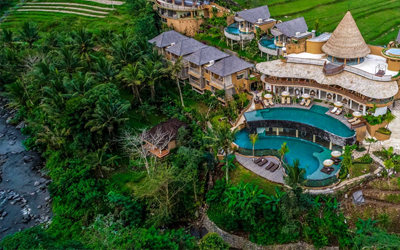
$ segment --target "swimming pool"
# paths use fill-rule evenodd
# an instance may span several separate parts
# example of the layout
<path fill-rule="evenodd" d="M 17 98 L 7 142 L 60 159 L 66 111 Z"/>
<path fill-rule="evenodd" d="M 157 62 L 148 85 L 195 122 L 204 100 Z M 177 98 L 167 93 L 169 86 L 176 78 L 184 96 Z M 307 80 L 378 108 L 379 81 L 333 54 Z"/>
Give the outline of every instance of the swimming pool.
<path fill-rule="evenodd" d="M 271 39 L 269 39 L 266 37 L 262 37 L 259 42 L 263 47 L 275 50 L 276 49 L 278 48 L 274 43 L 275 38 Z"/>
<path fill-rule="evenodd" d="M 272 136 L 263 134 L 259 134 L 259 139 L 255 145 L 255 150 L 260 149 L 273 149 L 278 150 L 285 141 L 290 151 L 290 152 L 285 156 L 289 164 L 292 164 L 294 159 L 299 159 L 300 164 L 300 168 L 304 168 L 306 170 L 305 177 L 310 180 L 322 180 L 330 177 L 336 174 L 339 170 L 339 165 L 334 165 L 332 166 L 335 170 L 329 175 L 320 171 L 323 167 L 323 161 L 331 157 L 331 152 L 330 150 L 315 143 L 305 140 L 293 137 L 281 136 Z M 249 133 L 245 129 L 237 132 L 235 142 L 239 147 L 247 149 L 252 149 L 252 145 L 249 139 Z"/>
<path fill-rule="evenodd" d="M 386 54 L 388 54 L 394 56 L 400 56 L 400 49 L 395 48 L 391 48 L 387 50 L 386 49 Z"/>
<path fill-rule="evenodd" d="M 348 138 L 355 135 L 355 131 L 351 129 L 344 124 L 339 120 L 325 114 L 329 110 L 328 108 L 316 105 L 312 105 L 314 106 L 309 110 L 300 108 L 286 107 L 280 107 L 268 109 L 259 110 L 248 112 L 244 114 L 247 122 L 262 120 L 280 120 L 297 122 L 309 125 L 326 131 L 339 136 Z"/>
<path fill-rule="evenodd" d="M 226 28 L 224 29 L 229 33 L 235 35 L 239 35 L 239 28 L 237 23 L 234 23 L 230 25 Z"/>

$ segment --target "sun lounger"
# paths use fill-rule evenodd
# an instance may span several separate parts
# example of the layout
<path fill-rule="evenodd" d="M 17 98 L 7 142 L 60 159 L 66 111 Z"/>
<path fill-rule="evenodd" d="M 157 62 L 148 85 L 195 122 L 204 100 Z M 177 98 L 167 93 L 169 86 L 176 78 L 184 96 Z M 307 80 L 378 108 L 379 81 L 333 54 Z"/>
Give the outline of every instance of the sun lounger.
<path fill-rule="evenodd" d="M 281 102 L 281 104 L 285 104 L 286 100 L 286 98 L 284 97 L 282 97 Z"/>
<path fill-rule="evenodd" d="M 286 102 L 287 100 L 287 104 L 291 104 L 291 100 L 290 97 L 287 97 Z"/>
<path fill-rule="evenodd" d="M 279 167 L 279 164 L 275 164 L 270 170 L 271 172 L 275 172 Z"/>
<path fill-rule="evenodd" d="M 268 159 L 267 161 L 264 157 L 263 160 L 258 163 L 258 164 L 260 167 L 264 165 L 268 162 Z"/>
<path fill-rule="evenodd" d="M 311 102 L 311 100 L 309 98 L 306 102 L 305 106 L 307 107 L 310 106 Z"/>
<path fill-rule="evenodd" d="M 268 99 L 269 102 L 272 107 L 274 104 L 272 100 L 273 99 Z"/>
<path fill-rule="evenodd" d="M 255 164 L 257 164 L 263 160 L 265 158 L 261 157 L 259 158 L 258 158 L 255 160 L 254 161 Z"/>
<path fill-rule="evenodd" d="M 335 114 L 338 115 L 340 115 L 341 114 L 343 110 L 340 108 L 339 108 Z"/>
<path fill-rule="evenodd" d="M 361 120 L 358 119 L 350 124 L 353 126 L 361 123 Z"/>
<path fill-rule="evenodd" d="M 265 169 L 268 170 L 272 168 L 275 164 L 272 162 L 270 162 L 266 167 Z"/>
<path fill-rule="evenodd" d="M 300 104 L 302 107 L 305 103 L 305 99 L 301 99 L 303 100 L 300 102 Z"/>
<path fill-rule="evenodd" d="M 263 102 L 265 107 L 269 107 L 269 104 L 267 100 L 264 100 Z"/>
<path fill-rule="evenodd" d="M 336 107 L 334 108 L 330 111 L 332 114 L 333 114 L 337 112 L 338 108 Z"/>
<path fill-rule="evenodd" d="M 348 123 L 352 123 L 355 122 L 358 118 L 355 117 L 346 121 L 350 122 Z"/>

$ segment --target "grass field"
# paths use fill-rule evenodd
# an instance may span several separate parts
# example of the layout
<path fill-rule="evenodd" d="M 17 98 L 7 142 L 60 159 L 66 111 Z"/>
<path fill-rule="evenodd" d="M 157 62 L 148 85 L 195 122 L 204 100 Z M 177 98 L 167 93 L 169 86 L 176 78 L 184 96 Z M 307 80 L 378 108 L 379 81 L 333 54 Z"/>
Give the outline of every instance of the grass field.
<path fill-rule="evenodd" d="M 400 1 L 396 0 L 355 0 L 351 1 L 337 0 L 261 0 L 255 1 L 237 0 L 244 8 L 248 7 L 252 8 L 257 6 L 268 5 L 272 17 L 283 21 L 292 19 L 303 16 L 305 19 L 310 29 L 315 29 L 315 20 L 319 19 L 319 32 L 332 32 L 336 27 L 345 14 L 347 10 L 351 11 L 356 21 L 359 28 L 367 43 L 378 45 L 385 45 L 390 41 L 395 39 L 400 28 Z"/>

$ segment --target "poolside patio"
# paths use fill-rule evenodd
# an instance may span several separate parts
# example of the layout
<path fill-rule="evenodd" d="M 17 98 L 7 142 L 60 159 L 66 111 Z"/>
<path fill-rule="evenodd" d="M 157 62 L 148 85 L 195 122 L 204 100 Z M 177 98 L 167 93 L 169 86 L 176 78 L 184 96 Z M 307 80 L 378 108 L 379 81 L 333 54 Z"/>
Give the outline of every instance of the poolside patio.
<path fill-rule="evenodd" d="M 279 167 L 276 171 L 272 172 L 264 168 L 269 164 L 267 163 L 266 165 L 262 166 L 261 167 L 253 162 L 253 157 L 245 156 L 238 154 L 236 154 L 236 159 L 242 166 L 260 176 L 270 181 L 281 184 L 285 184 L 284 183 L 283 175 L 284 177 L 283 171 L 284 171 L 282 167 Z M 280 164 L 280 160 L 275 157 L 271 156 L 267 156 L 265 157 L 270 163 L 270 161 L 276 164 Z"/>

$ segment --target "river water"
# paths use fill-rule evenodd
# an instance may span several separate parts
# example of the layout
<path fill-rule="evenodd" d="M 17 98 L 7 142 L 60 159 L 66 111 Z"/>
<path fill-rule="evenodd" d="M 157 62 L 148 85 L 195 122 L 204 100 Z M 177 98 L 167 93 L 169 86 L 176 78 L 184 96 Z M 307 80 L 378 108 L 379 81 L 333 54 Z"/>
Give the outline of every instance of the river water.
<path fill-rule="evenodd" d="M 4 108 L 5 102 L 0 97 L 0 240 L 7 235 L 32 227 L 39 224 L 45 225 L 51 221 L 52 213 L 50 195 L 46 186 L 51 182 L 40 172 L 43 165 L 42 159 L 39 154 L 35 152 L 26 150 L 22 144 L 25 137 L 18 128 L 21 124 L 16 127 L 7 123 L 7 119 L 13 115 Z"/>

